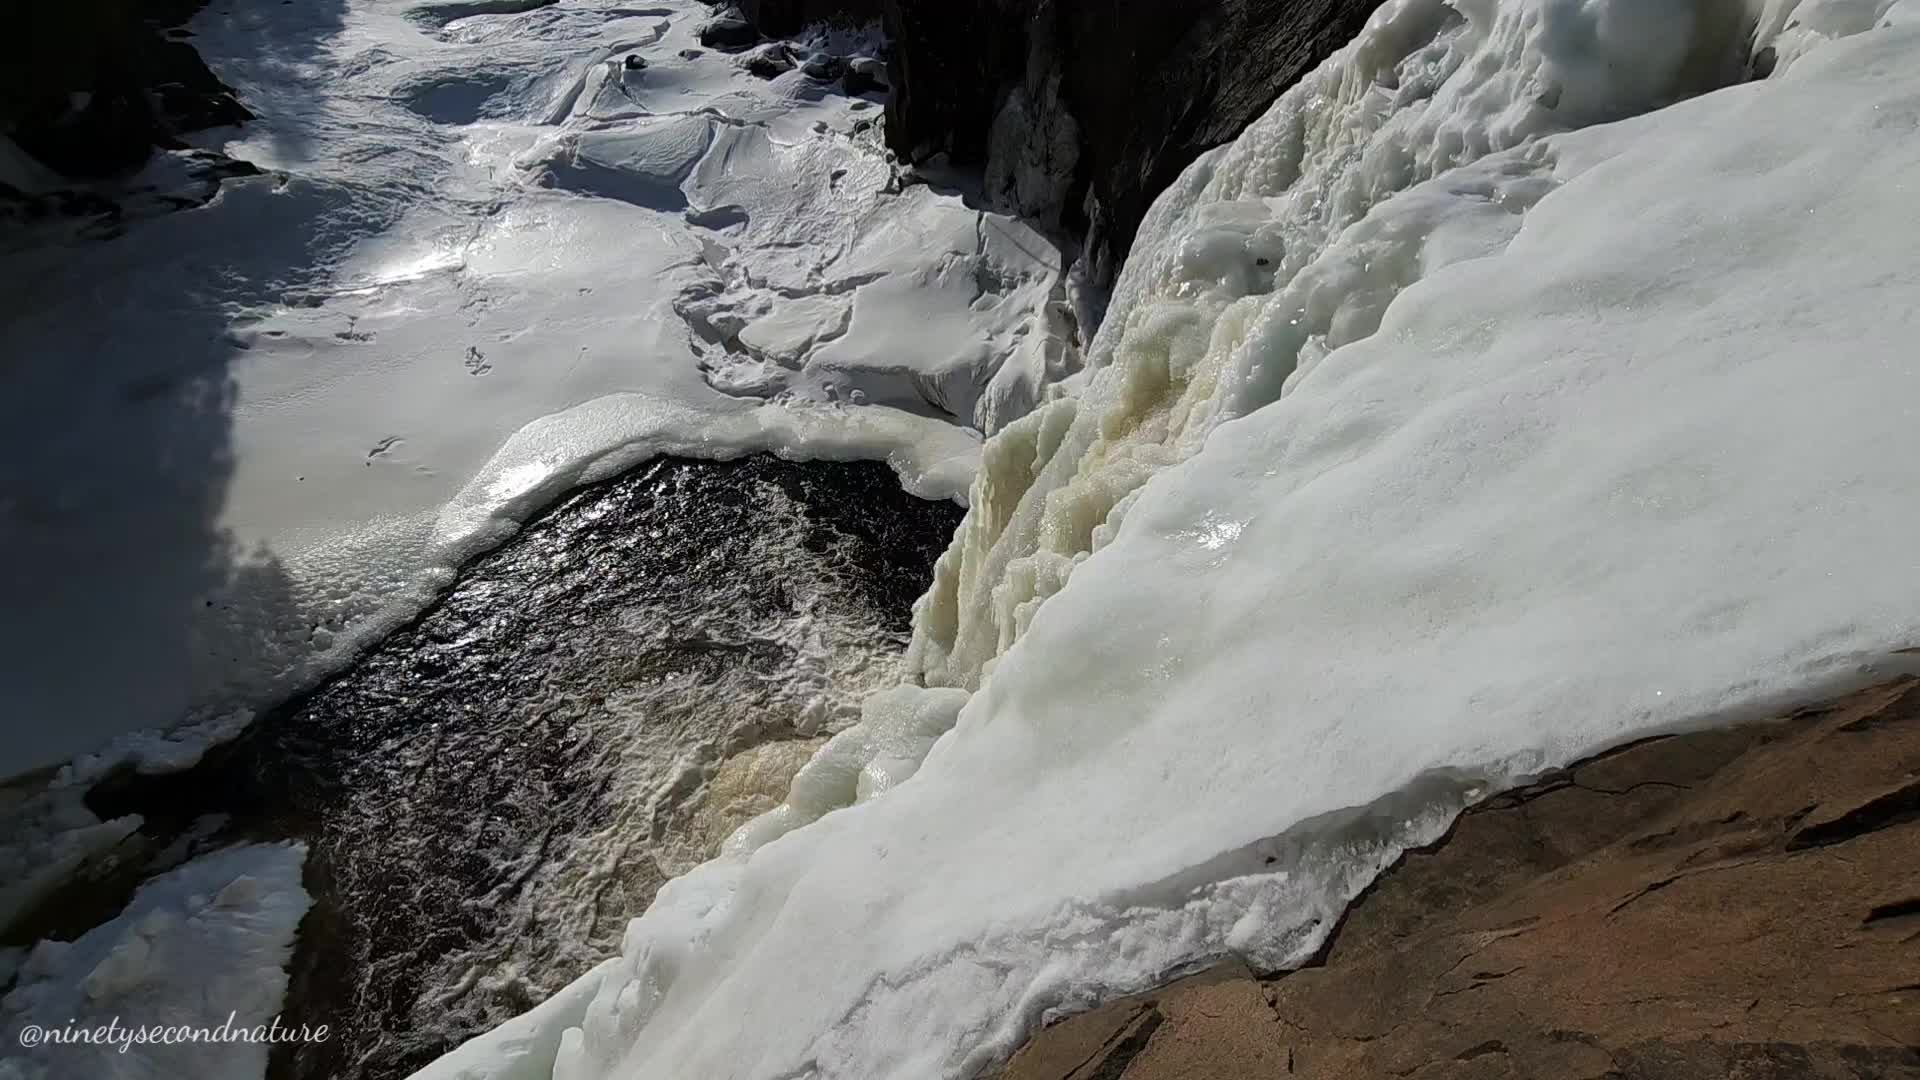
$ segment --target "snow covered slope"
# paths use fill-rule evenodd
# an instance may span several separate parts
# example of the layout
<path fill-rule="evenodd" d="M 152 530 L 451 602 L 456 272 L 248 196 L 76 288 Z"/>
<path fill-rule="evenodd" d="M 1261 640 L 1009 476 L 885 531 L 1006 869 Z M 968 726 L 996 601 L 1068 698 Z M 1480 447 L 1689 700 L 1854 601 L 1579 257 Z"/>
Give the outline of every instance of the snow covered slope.
<path fill-rule="evenodd" d="M 269 698 L 305 682 L 420 604 L 464 558 L 573 483 L 657 452 L 887 458 L 911 488 L 935 498 L 965 494 L 982 431 L 1031 407 L 1041 381 L 1073 361 L 1058 326 L 1059 254 L 1028 228 L 922 186 L 899 191 L 874 127 L 880 100 L 794 69 L 766 81 L 697 40 L 711 9 L 696 0 L 523 2 L 321 1 L 213 4 L 194 23 L 196 46 L 260 117 L 243 130 L 205 136 L 275 174 L 228 182 L 210 206 L 135 223 L 105 244 L 0 242 L 0 308 L 7 387 L 0 410 L 0 713 L 8 724 L 0 777 L 92 749 L 112 735 Z M 875 44 L 848 33 L 810 38 L 808 48 L 847 57 Z"/>
<path fill-rule="evenodd" d="M 1911 178 L 1920 174 L 1920 25 L 1911 2 L 1754 3 L 1654 0 L 1391 0 L 1355 43 L 1279 102 L 1239 143 L 1198 163 L 1154 211 L 1074 398 L 1046 406 L 990 441 L 963 530 L 921 612 L 915 650 L 926 682 L 966 690 L 896 690 L 801 773 L 789 805 L 738 835 L 732 854 L 670 885 L 629 931 L 623 954 L 503 1032 L 472 1042 L 422 1076 L 595 1078 L 962 1077 L 992 1062 L 1045 1015 L 1146 986 L 1231 951 L 1274 969 L 1309 957 L 1346 902 L 1403 847 L 1434 837 L 1464 804 L 1546 768 L 1632 738 L 1779 706 L 1887 671 L 1920 637 L 1919 513 L 1909 464 L 1920 454 Z M 1745 75 L 1751 46 L 1770 48 L 1771 79 L 1703 94 Z"/>

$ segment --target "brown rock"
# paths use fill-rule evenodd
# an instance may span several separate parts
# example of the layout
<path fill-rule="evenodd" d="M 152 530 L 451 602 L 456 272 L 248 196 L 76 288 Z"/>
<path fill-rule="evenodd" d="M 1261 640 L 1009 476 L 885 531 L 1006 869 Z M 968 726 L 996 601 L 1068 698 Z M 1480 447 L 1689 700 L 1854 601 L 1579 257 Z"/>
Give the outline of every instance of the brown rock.
<path fill-rule="evenodd" d="M 1471 810 L 1440 843 L 1406 856 L 1351 908 L 1321 956 L 1307 969 L 1266 980 L 1226 967 L 1043 1030 L 1004 1068 L 1003 1080 L 1201 1080 L 1413 1078 L 1424 1080 L 1741 1080 L 1920 1078 L 1920 680 L 1902 680 L 1775 722 L 1652 740 L 1608 754 Z"/>

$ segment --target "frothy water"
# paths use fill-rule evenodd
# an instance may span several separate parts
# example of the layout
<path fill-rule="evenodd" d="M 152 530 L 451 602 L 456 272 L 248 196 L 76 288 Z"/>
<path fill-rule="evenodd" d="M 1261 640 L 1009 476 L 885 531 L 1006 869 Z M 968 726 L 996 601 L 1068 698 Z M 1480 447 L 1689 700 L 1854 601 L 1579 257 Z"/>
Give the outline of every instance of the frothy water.
<path fill-rule="evenodd" d="M 911 498 L 883 465 L 795 464 L 759 457 L 723 464 L 666 459 L 569 499 L 502 549 L 473 565 L 440 604 L 329 684 L 260 723 L 244 741 L 185 775 L 108 783 L 92 800 L 103 813 L 143 813 L 154 833 L 208 834 L 210 815 L 225 814 L 250 836 L 306 839 L 315 909 L 303 926 L 285 1014 L 334 1025 L 336 1040 L 281 1049 L 269 1075 L 312 1080 L 401 1076 L 472 1035 L 527 1009 L 618 948 L 621 931 L 663 882 L 707 858 L 732 827 L 777 800 L 819 736 L 852 721 L 863 694 L 898 681 L 910 609 L 960 511 Z"/>

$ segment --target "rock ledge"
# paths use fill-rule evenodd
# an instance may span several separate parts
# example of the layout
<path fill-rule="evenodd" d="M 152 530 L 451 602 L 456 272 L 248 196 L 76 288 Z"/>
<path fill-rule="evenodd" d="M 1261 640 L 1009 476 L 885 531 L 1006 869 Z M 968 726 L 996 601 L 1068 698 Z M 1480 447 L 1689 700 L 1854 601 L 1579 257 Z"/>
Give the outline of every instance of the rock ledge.
<path fill-rule="evenodd" d="M 1891 683 L 1770 723 L 1650 740 L 1608 754 L 1475 808 L 1440 843 L 1407 855 L 1351 908 L 1323 953 L 1309 968 L 1268 980 L 1230 965 L 1044 1029 L 1002 1071 L 1003 1080 L 1197 1080 L 1412 1077 L 1428 1080 L 1743 1080 L 1920 1078 L 1920 679 Z"/>

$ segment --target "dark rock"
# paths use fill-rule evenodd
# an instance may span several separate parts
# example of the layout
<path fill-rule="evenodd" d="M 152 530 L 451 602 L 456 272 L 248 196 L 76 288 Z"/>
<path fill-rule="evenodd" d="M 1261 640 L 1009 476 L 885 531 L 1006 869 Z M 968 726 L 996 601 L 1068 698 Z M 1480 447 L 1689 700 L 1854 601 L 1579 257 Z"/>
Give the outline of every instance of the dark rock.
<path fill-rule="evenodd" d="M 26 153 L 70 179 L 101 178 L 139 168 L 156 147 L 179 148 L 181 134 L 216 126 L 242 123 L 252 116 L 205 64 L 191 45 L 166 32 L 202 6 L 194 0 L 173 0 L 144 7 L 119 0 L 71 0 L 61 3 L 28 3 L 10 15 L 7 34 L 0 38 L 0 126 Z"/>
<path fill-rule="evenodd" d="M 647 65 L 644 59 L 637 54 L 629 54 L 625 56 L 623 63 L 625 69 L 630 71 L 645 69 Z"/>
<path fill-rule="evenodd" d="M 97 219 L 89 227 L 98 226 L 109 230 L 118 224 L 122 217 L 121 208 L 111 200 L 92 192 L 76 190 L 56 190 L 41 195 L 29 194 L 0 182 L 0 224 L 15 224 L 39 222 L 53 217 Z"/>
<path fill-rule="evenodd" d="M 761 34 L 750 21 L 740 16 L 722 13 L 711 20 L 700 29 L 700 41 L 707 47 L 723 51 L 740 51 L 757 44 L 761 39 Z"/>
<path fill-rule="evenodd" d="M 1320 955 L 1303 969 L 1268 980 L 1233 964 L 1143 997 L 1121 1001 L 1041 1032 L 1011 1061 L 1001 1080 L 1262 1080 L 1279 1075 L 1311 1080 L 1412 1076 L 1466 1080 L 1718 1080 L 1730 1077 L 1920 1080 L 1920 819 L 1899 810 L 1920 769 L 1920 681 L 1905 679 L 1778 722 L 1643 741 L 1470 810 L 1443 841 L 1407 855 L 1347 910 Z M 1823 830 L 1821 845 L 1798 843 L 1811 830 Z"/>
<path fill-rule="evenodd" d="M 855 57 L 848 60 L 844 80 L 844 90 L 850 96 L 859 96 L 870 93 L 884 93 L 889 89 L 885 62 L 869 57 Z"/>
<path fill-rule="evenodd" d="M 848 25 L 858 25 L 878 21 L 882 18 L 882 0 L 745 0 L 742 8 L 745 17 L 770 36 L 786 36 L 796 34 L 808 25 L 821 22 Z"/>
<path fill-rule="evenodd" d="M 680 51 L 678 55 L 681 59 L 690 61 L 695 60 L 704 55 L 704 50 L 689 48 Z"/>
<path fill-rule="evenodd" d="M 1151 201 L 1201 152 L 1234 138 L 1297 79 L 1355 35 L 1378 4 L 1371 0 L 886 0 L 885 20 L 893 51 L 888 143 L 904 159 L 918 163 L 944 153 L 957 166 L 986 166 L 996 200 L 1045 223 L 1053 221 L 1087 237 L 1091 268 L 1102 281 L 1115 274 Z M 1023 158 L 1056 163 L 1056 182 L 1012 190 L 1014 171 L 989 161 L 995 120 Z"/>
<path fill-rule="evenodd" d="M 262 175 L 262 170 L 251 162 L 233 158 L 217 152 L 198 150 L 190 152 L 189 170 L 196 179 L 217 180 Z"/>
<path fill-rule="evenodd" d="M 846 70 L 844 61 L 830 54 L 818 53 L 808 58 L 801 66 L 802 72 L 810 78 L 823 82 L 832 82 L 840 79 Z"/>
<path fill-rule="evenodd" d="M 773 42 L 756 49 L 741 61 L 742 68 L 754 76 L 765 79 L 771 79 L 794 69 L 795 63 L 790 47 L 784 42 Z"/>

